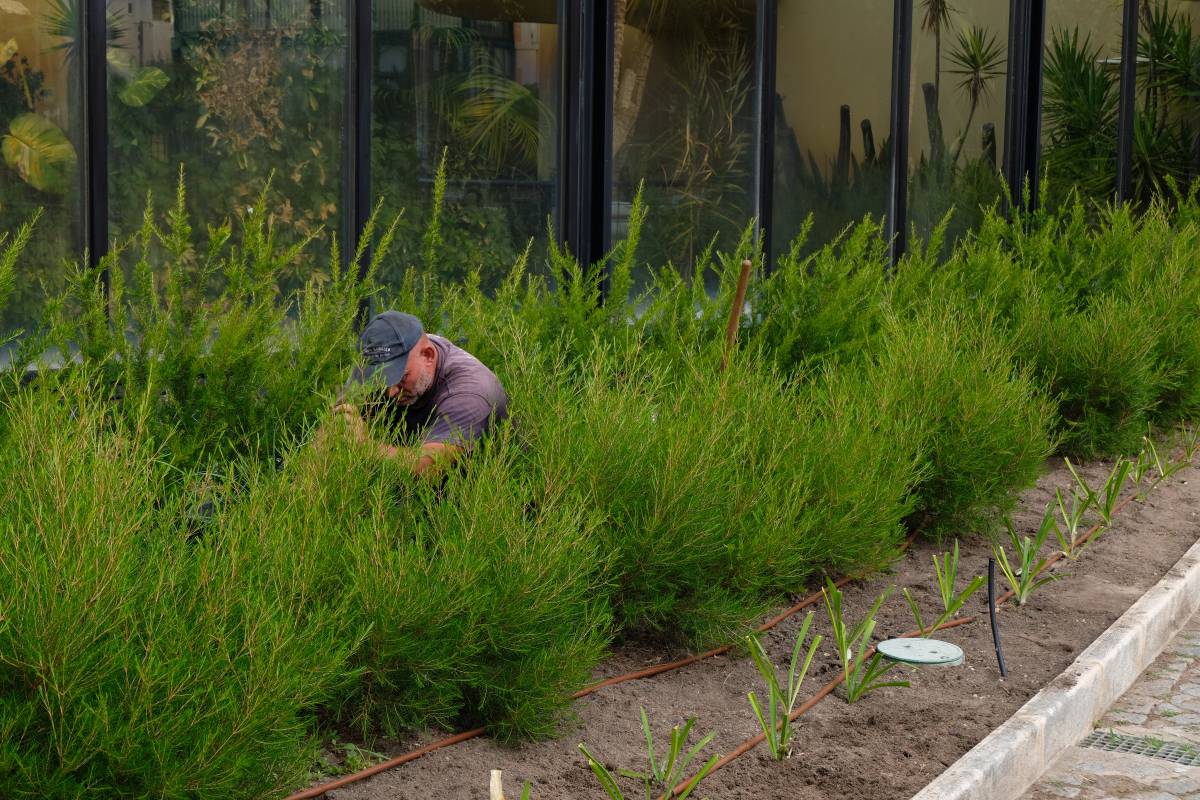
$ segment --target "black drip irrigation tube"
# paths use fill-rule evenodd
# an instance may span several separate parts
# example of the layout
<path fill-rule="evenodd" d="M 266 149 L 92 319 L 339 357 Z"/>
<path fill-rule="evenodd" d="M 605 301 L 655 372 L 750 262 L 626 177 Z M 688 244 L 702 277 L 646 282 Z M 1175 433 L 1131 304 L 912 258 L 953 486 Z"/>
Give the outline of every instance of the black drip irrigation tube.
<path fill-rule="evenodd" d="M 997 607 L 995 589 L 995 559 L 989 556 L 988 563 L 988 591 L 989 615 L 995 651 L 1001 678 L 1007 678 L 1007 672 L 1003 655 L 997 619 Z"/>

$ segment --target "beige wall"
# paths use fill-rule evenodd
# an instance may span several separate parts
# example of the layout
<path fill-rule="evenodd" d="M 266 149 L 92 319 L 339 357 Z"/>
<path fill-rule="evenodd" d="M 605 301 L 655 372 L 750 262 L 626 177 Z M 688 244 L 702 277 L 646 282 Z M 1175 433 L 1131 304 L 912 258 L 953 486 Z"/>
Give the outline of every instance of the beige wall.
<path fill-rule="evenodd" d="M 845 103 L 851 106 L 853 154 L 862 159 L 861 120 L 870 118 L 878 146 L 886 138 L 889 118 L 893 3 L 889 0 L 779 0 L 778 57 L 777 85 L 788 123 L 795 131 L 802 152 L 812 152 L 821 166 L 828 167 L 836 155 L 839 131 L 839 107 Z M 967 122 L 969 103 L 957 87 L 958 77 L 950 73 L 948 54 L 957 38 L 956 31 L 971 25 L 984 25 L 1007 54 L 1009 4 L 1001 0 L 954 0 L 954 30 L 943 33 L 941 114 L 947 145 L 951 147 Z M 1121 0 L 1048 0 L 1047 24 L 1049 29 L 1078 26 L 1082 35 L 1091 32 L 1093 44 L 1106 44 L 1111 56 L 1120 53 Z M 921 83 L 933 81 L 935 57 L 934 36 L 921 30 L 922 1 L 915 0 L 913 73 L 910 88 L 911 105 L 910 162 L 928 150 L 928 132 Z M 991 80 L 991 97 L 977 109 L 964 152 L 970 157 L 979 154 L 982 124 L 990 121 L 996 124 L 998 148 L 1003 149 L 1005 78 Z M 1195 0 L 1173 0 L 1172 4 L 1188 12 L 1200 24 L 1200 3 Z"/>
<path fill-rule="evenodd" d="M 862 160 L 862 144 L 859 126 L 864 118 L 871 121 L 878 148 L 887 136 L 890 101 L 892 34 L 892 0 L 779 0 L 777 92 L 781 95 L 787 123 L 794 129 L 802 153 L 812 152 L 820 165 L 826 168 L 836 155 L 839 131 L 839 107 L 849 103 L 851 110 L 853 153 Z"/>

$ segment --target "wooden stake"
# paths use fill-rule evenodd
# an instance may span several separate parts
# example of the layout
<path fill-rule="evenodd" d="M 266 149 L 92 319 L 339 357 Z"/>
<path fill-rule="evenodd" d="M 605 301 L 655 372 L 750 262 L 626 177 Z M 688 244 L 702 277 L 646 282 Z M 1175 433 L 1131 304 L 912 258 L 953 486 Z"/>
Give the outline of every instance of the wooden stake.
<path fill-rule="evenodd" d="M 502 771 L 498 769 L 492 769 L 490 779 L 490 800 L 505 800 L 503 792 L 502 777 Z"/>
<path fill-rule="evenodd" d="M 749 278 L 752 268 L 752 263 L 750 259 L 746 259 L 742 263 L 734 301 L 731 309 L 726 331 L 724 352 L 721 364 L 721 371 L 724 371 L 736 342 L 740 319 L 745 301 Z"/>

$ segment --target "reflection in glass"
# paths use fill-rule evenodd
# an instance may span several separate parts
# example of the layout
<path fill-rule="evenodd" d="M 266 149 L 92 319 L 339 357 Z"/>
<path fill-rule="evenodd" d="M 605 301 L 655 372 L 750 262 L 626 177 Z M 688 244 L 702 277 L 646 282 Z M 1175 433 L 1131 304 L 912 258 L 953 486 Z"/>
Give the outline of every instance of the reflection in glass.
<path fill-rule="evenodd" d="M 643 180 L 650 214 L 642 238 L 642 260 L 655 264 L 673 263 L 686 268 L 715 237 L 719 248 L 731 248 L 754 213 L 753 189 L 756 166 L 754 80 L 756 2 L 752 0 L 618 0 L 615 6 L 613 132 L 613 236 L 619 239 L 625 232 L 629 206 Z"/>
<path fill-rule="evenodd" d="M 1041 201 L 1049 207 L 1057 207 L 1075 191 L 1087 199 L 1108 200 L 1116 189 L 1117 123 L 1120 89 L 1122 11 L 1120 3 L 1084 3 L 1071 0 L 1052 0 L 1047 7 L 1047 33 L 1043 96 L 1041 168 L 1046 176 L 1041 189 Z"/>
<path fill-rule="evenodd" d="M 75 257 L 81 242 L 79 165 L 80 142 L 79 75 L 74 20 L 68 3 L 63 0 L 6 0 L 0 4 L 0 216 L 0 235 L 11 234 L 40 209 L 44 209 L 35 237 L 16 266 L 16 284 L 8 307 L 0 310 L 0 343 L 16 330 L 29 330 L 39 320 L 46 296 L 61 291 L 66 275 L 65 260 Z M 6 362 L 0 353 L 0 368 Z"/>
<path fill-rule="evenodd" d="M 1043 163 L 1050 180 L 1044 198 L 1051 206 L 1061 203 L 1074 191 L 1087 200 L 1106 201 L 1116 190 L 1122 23 L 1120 3 L 1085 3 L 1074 0 L 1053 0 L 1049 6 L 1043 123 Z M 1140 4 L 1136 102 L 1134 121 L 1132 188 L 1134 202 L 1145 205 L 1156 195 L 1170 195 L 1170 181 L 1185 191 L 1200 173 L 1200 14 L 1194 2 L 1153 0 Z"/>
<path fill-rule="evenodd" d="M 255 204 L 269 178 L 272 191 L 267 203 L 284 236 L 318 235 L 317 249 L 330 233 L 341 234 L 346 106 L 347 33 L 345 0 L 110 0 L 109 82 L 111 235 L 126 236 L 139 227 L 147 192 L 152 192 L 159 210 L 173 200 L 181 166 L 186 174 L 189 204 L 200 222 L 213 223 Z M 303 266 L 295 263 L 293 280 L 307 280 L 309 264 L 324 262 L 311 248 Z"/>
<path fill-rule="evenodd" d="M 381 277 L 395 287 L 410 266 L 433 269 L 442 278 L 458 282 L 477 269 L 484 288 L 493 288 L 532 239 L 537 242 L 531 265 L 539 264 L 556 198 L 558 71 L 558 35 L 555 0 L 375 0 L 374 61 L 373 192 L 385 199 L 388 216 L 404 210 L 395 246 Z M 448 182 L 440 220 L 442 244 L 427 264 L 422 257 L 422 240 L 434 210 L 434 177 L 444 155 Z"/>
<path fill-rule="evenodd" d="M 833 3 L 816 0 L 780 0 L 778 14 L 778 36 L 773 247 L 776 257 L 789 251 L 806 218 L 812 216 L 812 226 L 800 252 L 819 247 L 834 239 L 847 225 L 869 214 L 880 221 L 887 211 L 891 157 L 888 140 L 893 2 L 889 0 L 857 0 Z"/>
<path fill-rule="evenodd" d="M 914 7 L 913 75 L 909 159 L 910 181 L 909 220 L 918 237 L 927 238 L 949 211 L 954 210 L 946 238 L 947 246 L 979 225 L 984 209 L 996 202 L 1003 192 L 998 153 L 1002 153 L 1010 4 L 984 0 L 951 3 L 946 0 L 918 0 Z"/>

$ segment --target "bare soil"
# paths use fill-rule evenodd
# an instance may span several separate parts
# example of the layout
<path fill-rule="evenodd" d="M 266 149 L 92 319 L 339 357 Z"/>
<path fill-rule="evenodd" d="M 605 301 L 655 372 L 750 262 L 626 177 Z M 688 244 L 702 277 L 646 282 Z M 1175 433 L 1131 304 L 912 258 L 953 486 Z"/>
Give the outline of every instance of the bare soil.
<path fill-rule="evenodd" d="M 896 670 L 912 687 L 880 690 L 849 706 L 839 690 L 799 719 L 790 757 L 775 763 L 763 744 L 707 779 L 693 797 L 767 800 L 776 798 L 901 800 L 914 794 L 994 729 L 1053 678 L 1166 572 L 1200 536 L 1200 477 L 1190 468 L 1160 485 L 1145 504 L 1129 503 L 1110 529 L 1073 562 L 1059 561 L 1060 579 L 1037 590 L 1025 607 L 1007 604 L 998 615 L 1009 678 L 1000 679 L 986 615 L 986 592 L 973 596 L 962 613 L 979 619 L 938 635 L 963 647 L 967 663 L 960 667 Z M 759 732 L 745 693 L 765 694 L 750 659 L 729 654 L 652 678 L 609 687 L 576 703 L 557 740 L 508 748 L 482 737 L 441 751 L 326 796 L 334 800 L 425 800 L 432 798 L 487 798 L 490 769 L 503 769 L 506 797 L 516 800 L 525 781 L 532 783 L 534 800 L 569 800 L 605 797 L 576 747 L 581 740 L 610 766 L 644 771 L 646 754 L 637 711 L 645 706 L 661 750 L 671 726 L 695 715 L 697 732 L 717 731 L 709 752 L 726 753 Z M 948 545 L 919 540 L 888 573 L 845 588 L 847 619 L 857 621 L 876 595 L 892 584 L 898 590 L 881 611 L 875 640 L 896 636 L 915 627 L 898 587 L 910 586 L 928 618 L 939 606 L 930 556 Z M 1056 487 L 1069 487 L 1071 478 L 1060 460 L 1052 460 L 1037 486 L 1025 492 L 1013 523 L 1031 533 Z M 680 658 L 684 654 L 642 644 L 620 646 L 596 671 L 597 679 Z M 826 635 L 800 697 L 806 698 L 838 673 L 823 611 L 818 606 L 813 628 Z M 959 588 L 972 576 L 986 573 L 987 542 L 978 535 L 963 539 Z M 763 639 L 776 664 L 786 664 L 802 615 L 783 623 Z M 445 732 L 429 732 L 413 739 L 375 745 L 389 757 L 443 736 Z M 1097 462 L 1084 471 L 1093 484 L 1101 484 L 1110 465 Z M 644 796 L 632 780 L 625 785 L 628 797 Z"/>

